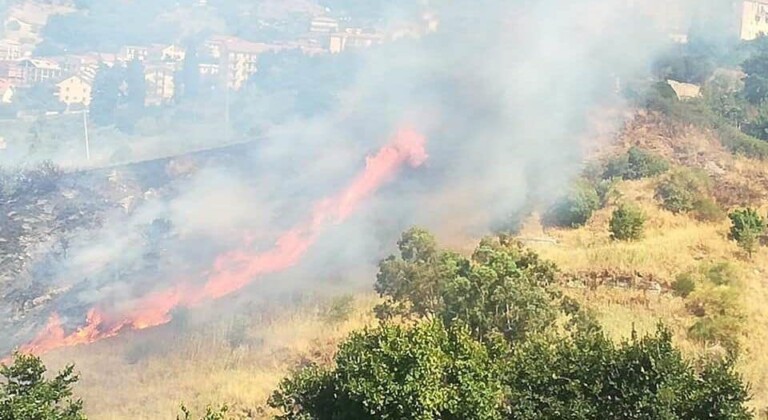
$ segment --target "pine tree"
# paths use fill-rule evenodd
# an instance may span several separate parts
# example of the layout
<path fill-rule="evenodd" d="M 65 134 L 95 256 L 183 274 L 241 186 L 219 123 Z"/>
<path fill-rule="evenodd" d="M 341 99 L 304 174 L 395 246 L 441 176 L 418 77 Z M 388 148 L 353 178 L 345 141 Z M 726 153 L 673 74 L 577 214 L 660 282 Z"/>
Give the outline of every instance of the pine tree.
<path fill-rule="evenodd" d="M 199 66 L 200 62 L 199 56 L 196 47 L 191 44 L 186 47 L 186 53 L 179 79 L 180 82 L 177 86 L 177 90 L 175 94 L 177 102 L 181 102 L 193 100 L 199 96 L 201 83 Z"/>
<path fill-rule="evenodd" d="M 115 113 L 119 102 L 121 78 L 119 69 L 101 64 L 94 78 L 90 108 L 91 120 L 95 125 L 104 126 L 113 124 L 115 120 Z"/>

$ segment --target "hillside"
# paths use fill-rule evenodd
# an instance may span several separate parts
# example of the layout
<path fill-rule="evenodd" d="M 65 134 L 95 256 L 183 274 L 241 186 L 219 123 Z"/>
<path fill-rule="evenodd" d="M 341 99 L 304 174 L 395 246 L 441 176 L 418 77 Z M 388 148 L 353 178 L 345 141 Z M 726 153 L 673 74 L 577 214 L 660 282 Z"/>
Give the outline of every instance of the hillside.
<path fill-rule="evenodd" d="M 700 272 L 714 266 L 722 268 L 735 291 L 743 318 L 740 331 L 735 331 L 741 353 L 737 367 L 751 385 L 753 396 L 751 406 L 758 410 L 768 406 L 768 361 L 761 350 L 768 344 L 768 310 L 763 303 L 768 296 L 768 287 L 764 282 L 768 267 L 765 247 L 749 258 L 727 237 L 729 225 L 726 218 L 712 222 L 701 222 L 688 215 L 671 213 L 660 208 L 654 196 L 654 187 L 664 175 L 646 179 L 620 182 L 606 206 L 596 212 L 586 225 L 577 229 L 543 228 L 536 215 L 527 219 L 519 238 L 551 238 L 527 242 L 531 248 L 560 266 L 560 289 L 590 307 L 609 334 L 617 340 L 626 339 L 633 328 L 642 333 L 653 331 L 660 320 L 673 329 L 675 342 L 691 359 L 723 353 L 722 346 L 692 338 L 688 330 L 698 320 L 690 309 L 691 298 L 678 297 L 671 288 L 676 278 L 686 272 Z M 310 296 L 278 305 L 256 306 L 245 314 L 220 316 L 194 315 L 157 330 L 136 333 L 90 345 L 51 352 L 43 358 L 53 368 L 74 361 L 83 375 L 76 392 L 86 401 L 86 411 L 94 418 L 170 418 L 178 412 L 178 404 L 185 401 L 194 411 L 224 401 L 231 405 L 234 414 L 257 419 L 267 414 L 266 400 L 281 379 L 298 364 L 330 362 L 341 339 L 351 331 L 377 323 L 370 310 L 380 300 L 364 292 L 354 297 L 322 298 Z M 718 202 L 731 209 L 745 204 L 766 208 L 768 163 L 730 154 L 711 133 L 691 126 L 670 125 L 664 116 L 643 111 L 636 114 L 612 143 L 589 160 L 598 161 L 617 156 L 635 145 L 656 153 L 675 165 L 708 170 Z M 643 239 L 633 242 L 612 241 L 606 226 L 618 202 L 635 202 L 648 217 Z M 118 387 L 124 392 L 105 397 L 102 390 Z"/>

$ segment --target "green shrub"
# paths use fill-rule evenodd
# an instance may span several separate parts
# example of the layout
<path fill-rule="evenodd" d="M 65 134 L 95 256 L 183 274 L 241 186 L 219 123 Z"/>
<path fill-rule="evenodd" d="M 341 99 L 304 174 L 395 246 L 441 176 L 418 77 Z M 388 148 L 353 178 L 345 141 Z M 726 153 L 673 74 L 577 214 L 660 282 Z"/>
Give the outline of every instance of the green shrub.
<path fill-rule="evenodd" d="M 605 170 L 603 174 L 603 179 L 620 178 L 627 180 L 635 180 L 655 176 L 667 171 L 670 168 L 668 162 L 662 158 L 656 155 L 635 146 L 632 146 L 626 154 L 619 157 L 608 162 Z"/>
<path fill-rule="evenodd" d="M 725 124 L 718 126 L 716 132 L 721 143 L 732 153 L 752 158 L 763 160 L 768 159 L 768 142 L 757 139 L 741 132 L 738 128 Z"/>
<path fill-rule="evenodd" d="M 644 225 L 646 218 L 641 210 L 631 205 L 623 204 L 615 210 L 609 223 L 609 228 L 611 233 L 611 237 L 616 240 L 623 240 L 628 241 L 640 239 L 642 235 Z"/>
<path fill-rule="evenodd" d="M 620 178 L 612 178 L 608 179 L 601 179 L 595 183 L 595 190 L 598 196 L 599 200 L 599 204 L 600 208 L 604 208 L 606 206 L 611 202 L 619 199 L 620 194 L 616 188 L 616 186 Z"/>
<path fill-rule="evenodd" d="M 763 234 L 766 228 L 764 219 L 758 214 L 756 210 L 749 208 L 737 210 L 729 214 L 732 224 L 729 235 L 730 239 L 735 240 L 742 249 L 747 252 L 750 257 L 759 245 L 759 236 Z"/>
<path fill-rule="evenodd" d="M 705 222 L 718 222 L 722 220 L 726 217 L 726 214 L 715 201 L 707 197 L 701 197 L 694 202 L 692 211 L 695 218 L 700 221 Z"/>
<path fill-rule="evenodd" d="M 593 186 L 583 181 L 574 185 L 567 195 L 556 202 L 545 214 L 543 220 L 544 224 L 548 226 L 571 227 L 577 227 L 585 225 L 600 205 L 600 199 L 597 192 Z"/>
<path fill-rule="evenodd" d="M 715 263 L 702 266 L 701 271 L 705 279 L 711 283 L 718 286 L 724 286 L 736 284 L 739 277 L 736 267 L 732 264 L 726 261 Z"/>
<path fill-rule="evenodd" d="M 354 303 L 355 301 L 353 296 L 348 294 L 335 297 L 329 303 L 325 309 L 324 318 L 331 323 L 339 323 L 347 321 L 354 311 Z"/>
<path fill-rule="evenodd" d="M 519 234 L 528 218 L 533 214 L 534 208 L 531 204 L 526 204 L 503 217 L 499 220 L 495 221 L 491 227 L 492 231 L 497 234 L 511 234 L 515 235 Z"/>
<path fill-rule="evenodd" d="M 689 273 L 684 273 L 677 276 L 675 280 L 671 285 L 673 291 L 675 295 L 685 298 L 695 291 L 696 287 L 696 282 L 693 276 Z"/>
<path fill-rule="evenodd" d="M 721 144 L 732 153 L 746 156 L 746 157 L 764 160 L 768 159 L 768 142 L 757 139 L 744 133 L 735 126 L 729 123 L 727 119 L 719 115 L 711 109 L 704 100 L 679 101 L 669 93 L 671 88 L 664 82 L 664 86 L 660 86 L 655 90 L 651 90 L 644 95 L 638 104 L 650 110 L 658 112 L 664 115 L 673 123 L 691 125 L 708 130 L 714 130 Z"/>
<path fill-rule="evenodd" d="M 704 344 L 719 344 L 732 351 L 738 350 L 738 337 L 742 330 L 744 317 L 740 303 L 738 291 L 729 286 L 710 286 L 697 291 L 689 296 L 689 301 L 686 306 L 690 313 L 698 318 L 688 331 L 689 337 Z"/>
<path fill-rule="evenodd" d="M 747 403 L 749 395 L 746 385 L 734 370 L 732 360 L 703 361 L 700 369 L 695 369 L 673 345 L 671 331 L 660 326 L 655 334 L 640 337 L 634 333 L 631 339 L 617 345 L 600 331 L 578 333 L 571 339 L 549 333 L 513 343 L 497 341 L 490 345 L 477 341 L 461 327 L 446 327 L 436 320 L 409 326 L 388 324 L 354 333 L 342 343 L 331 367 L 309 365 L 284 378 L 267 402 L 276 412 L 276 419 L 519 419 L 715 419 L 746 420 L 751 418 Z"/>
<path fill-rule="evenodd" d="M 226 414 L 229 410 L 229 407 L 225 404 L 218 407 L 209 406 L 211 405 L 206 406 L 205 413 L 203 413 L 202 417 L 199 417 L 200 420 L 226 420 Z M 180 405 L 181 414 L 176 416 L 176 420 L 192 420 L 192 414 L 190 410 L 183 404 Z"/>
<path fill-rule="evenodd" d="M 656 198 L 661 201 L 662 207 L 674 213 L 688 212 L 694 210 L 698 202 L 705 198 L 709 190 L 709 178 L 705 173 L 684 168 L 676 170 L 660 181 L 656 188 Z"/>
<path fill-rule="evenodd" d="M 83 412 L 83 401 L 73 397 L 73 388 L 79 380 L 79 375 L 75 373 L 73 365 L 68 365 L 56 374 L 46 374 L 47 369 L 38 356 L 14 353 L 10 365 L 0 361 L 0 419 L 7 420 L 85 420 L 87 416 Z"/>

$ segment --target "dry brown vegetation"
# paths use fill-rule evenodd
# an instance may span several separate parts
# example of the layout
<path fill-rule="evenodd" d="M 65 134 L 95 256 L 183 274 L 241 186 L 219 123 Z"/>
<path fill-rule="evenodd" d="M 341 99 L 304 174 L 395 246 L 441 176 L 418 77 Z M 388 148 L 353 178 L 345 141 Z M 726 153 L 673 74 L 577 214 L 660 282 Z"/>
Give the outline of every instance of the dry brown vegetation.
<path fill-rule="evenodd" d="M 92 419 L 174 419 L 179 412 L 179 406 L 182 402 L 195 413 L 201 412 L 207 404 L 218 405 L 225 401 L 230 407 L 229 413 L 240 418 L 268 418 L 265 401 L 286 373 L 298 364 L 310 361 L 328 361 L 333 357 L 337 343 L 352 331 L 375 323 L 371 310 L 377 301 L 373 296 L 357 296 L 348 308 L 338 313 L 328 312 L 334 301 L 300 305 L 283 311 L 224 317 L 201 324 L 190 322 L 189 326 L 181 328 L 170 325 L 166 328 L 132 334 L 86 346 L 71 348 L 47 354 L 44 358 L 50 369 L 54 370 L 68 363 L 75 363 L 82 379 L 76 386 L 76 392 L 86 403 L 86 412 Z"/>
<path fill-rule="evenodd" d="M 180 401 L 199 411 L 205 404 L 225 402 L 233 406 L 233 413 L 246 418 L 266 417 L 265 401 L 280 379 L 296 364 L 308 360 L 330 360 L 339 341 L 351 331 L 376 322 L 370 311 L 377 299 L 359 295 L 347 320 L 330 321 L 318 305 L 306 305 L 284 311 L 268 319 L 246 318 L 243 336 L 233 345 L 233 320 L 210 322 L 175 333 L 164 329 L 48 354 L 44 359 L 54 368 L 73 360 L 83 375 L 76 391 L 86 400 L 88 413 L 95 419 L 147 419 L 174 418 Z M 578 229 L 543 229 L 534 216 L 520 236 L 535 238 L 550 237 L 556 241 L 534 241 L 528 245 L 558 264 L 564 272 L 563 289 L 589 306 L 615 339 L 627 338 L 634 327 L 639 332 L 652 331 L 660 319 L 673 329 L 678 344 L 690 357 L 701 357 L 717 350 L 690 339 L 687 331 L 696 319 L 686 307 L 686 301 L 670 292 L 669 286 L 679 274 L 716 262 L 728 261 L 735 269 L 739 300 L 745 316 L 745 329 L 737 335 L 741 349 L 739 367 L 750 384 L 754 396 L 752 404 L 758 411 L 768 407 L 768 324 L 768 248 L 762 248 L 749 260 L 727 236 L 729 222 L 700 222 L 686 215 L 661 210 L 654 197 L 655 179 L 622 182 L 618 185 L 619 199 L 638 205 L 648 217 L 642 240 L 631 242 L 612 241 L 607 226 L 617 199 L 595 214 L 587 225 Z M 709 133 L 681 127 L 671 128 L 653 114 L 641 114 L 625 127 L 624 133 L 597 158 L 620 152 L 634 145 L 654 151 L 673 163 L 703 169 L 713 178 L 715 199 L 726 209 L 748 204 L 760 207 L 763 214 L 768 207 L 768 163 L 732 156 Z M 164 342 L 164 346 L 142 348 L 142 342 Z"/>

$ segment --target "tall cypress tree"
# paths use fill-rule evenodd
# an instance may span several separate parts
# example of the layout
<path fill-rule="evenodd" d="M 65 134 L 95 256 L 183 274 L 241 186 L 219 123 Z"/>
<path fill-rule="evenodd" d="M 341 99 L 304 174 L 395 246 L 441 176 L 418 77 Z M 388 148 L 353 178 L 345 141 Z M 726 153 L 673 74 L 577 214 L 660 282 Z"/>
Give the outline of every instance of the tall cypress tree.
<path fill-rule="evenodd" d="M 92 96 L 90 106 L 91 120 L 95 125 L 104 126 L 115 123 L 115 114 L 119 100 L 121 79 L 119 69 L 107 65 L 102 63 L 99 68 L 94 78 L 92 90 Z"/>

